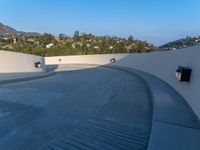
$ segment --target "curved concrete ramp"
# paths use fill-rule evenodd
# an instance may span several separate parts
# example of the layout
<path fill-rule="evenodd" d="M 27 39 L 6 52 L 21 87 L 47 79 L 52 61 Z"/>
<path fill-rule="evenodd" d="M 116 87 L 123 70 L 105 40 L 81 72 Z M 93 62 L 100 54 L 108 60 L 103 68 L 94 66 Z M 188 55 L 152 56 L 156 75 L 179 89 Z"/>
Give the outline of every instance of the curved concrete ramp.
<path fill-rule="evenodd" d="M 118 149 L 143 150 L 147 149 L 147 145 L 148 145 L 151 128 L 151 123 L 149 122 L 137 121 L 131 123 L 133 124 L 128 124 L 119 122 L 115 122 L 106 120 L 91 119 L 82 123 L 69 134 L 61 138 L 60 138 L 49 145 L 45 148 L 50 150 L 53 149 L 77 149 L 75 150 L 82 149 L 86 150 L 101 149 Z"/>
<path fill-rule="evenodd" d="M 107 68 L 98 67 L 94 68 L 75 71 L 70 71 L 60 72 L 53 76 L 47 78 L 23 82 L 4 85 L 0 85 L 0 145 L 0 149 L 13 150 L 20 150 L 53 149 L 57 150 L 64 149 L 128 149 L 132 150 L 137 149 L 147 149 L 151 132 L 152 124 L 152 102 L 148 89 L 142 80 L 137 76 L 132 75 L 123 71 Z"/>
<path fill-rule="evenodd" d="M 41 79 L 30 81 L 0 85 L 0 149 L 13 150 L 19 150 L 23 149 L 28 150 L 35 150 L 39 149 L 56 150 L 104 149 L 139 150 L 166 150 L 170 149 L 179 150 L 199 150 L 200 146 L 199 140 L 200 136 L 200 121 L 186 102 L 176 91 L 164 82 L 148 74 L 129 68 L 111 66 L 90 68 L 89 66 L 61 66 L 60 71 L 63 69 L 66 71 L 56 73 L 56 75 Z M 75 70 L 81 67 L 83 70 Z"/>

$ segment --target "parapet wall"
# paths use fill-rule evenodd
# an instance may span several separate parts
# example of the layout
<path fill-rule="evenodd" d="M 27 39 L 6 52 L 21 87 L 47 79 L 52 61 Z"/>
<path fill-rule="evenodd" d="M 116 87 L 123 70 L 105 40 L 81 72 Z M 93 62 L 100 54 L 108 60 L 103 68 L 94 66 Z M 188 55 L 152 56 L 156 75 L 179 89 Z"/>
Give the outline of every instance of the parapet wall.
<path fill-rule="evenodd" d="M 13 52 L 11 52 L 0 50 L 0 74 L 7 73 L 17 73 L 34 72 L 42 72 L 46 71 L 45 62 L 44 64 L 44 59 L 43 57 L 31 55 L 19 53 Z M 42 67 L 40 68 L 36 68 L 35 66 L 35 62 L 41 62 Z"/>
<path fill-rule="evenodd" d="M 130 55 L 127 57 L 118 61 L 117 61 L 116 65 L 124 66 L 137 69 L 151 74 L 165 81 L 166 82 L 175 89 L 178 93 L 182 95 L 197 115 L 200 120 L 200 91 L 199 93 L 200 85 L 200 46 L 194 46 L 196 47 L 187 48 L 174 51 L 158 52 L 151 53 L 147 54 L 136 54 Z M 179 66 L 183 66 L 190 67 L 192 70 L 191 80 L 190 83 L 182 83 L 178 82 L 177 77 L 176 79 L 175 73 Z"/>
<path fill-rule="evenodd" d="M 109 64 L 111 59 L 114 58 L 116 58 L 116 60 L 120 60 L 128 56 L 130 54 L 103 54 L 101 55 L 86 55 L 70 56 L 66 56 L 50 57 L 46 57 L 45 59 L 45 63 L 48 65 L 67 64 L 89 64 L 102 65 Z"/>
<path fill-rule="evenodd" d="M 155 52 L 150 53 L 134 54 L 119 54 L 113 55 L 107 54 L 109 55 L 95 55 L 77 56 L 55 57 L 45 57 L 45 61 L 47 65 L 60 64 L 92 64 L 105 65 L 110 63 L 110 58 L 116 58 L 116 62 L 113 64 L 115 65 L 132 68 L 140 70 L 151 74 L 165 81 L 170 85 L 185 98 L 188 103 L 200 119 L 200 91 L 199 93 L 200 85 L 200 45 L 194 47 L 176 50 L 177 51 Z M 178 82 L 175 76 L 175 73 L 178 67 L 179 66 L 184 66 L 192 68 L 192 74 L 190 83 L 182 83 Z"/>

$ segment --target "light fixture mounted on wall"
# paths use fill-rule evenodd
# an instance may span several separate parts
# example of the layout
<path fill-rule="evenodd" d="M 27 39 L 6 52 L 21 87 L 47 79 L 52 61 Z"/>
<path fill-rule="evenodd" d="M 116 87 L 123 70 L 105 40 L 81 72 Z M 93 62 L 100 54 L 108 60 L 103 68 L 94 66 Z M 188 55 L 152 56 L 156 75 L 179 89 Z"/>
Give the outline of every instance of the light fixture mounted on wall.
<path fill-rule="evenodd" d="M 177 78 L 179 82 L 190 82 L 191 75 L 192 71 L 192 69 L 188 67 L 179 66 L 179 67 L 176 71 L 176 78 Z"/>
<path fill-rule="evenodd" d="M 35 67 L 37 68 L 41 68 L 42 67 L 41 62 L 35 62 Z"/>
<path fill-rule="evenodd" d="M 115 58 L 111 58 L 110 62 L 111 60 L 111 63 L 115 63 L 116 61 L 116 59 Z"/>

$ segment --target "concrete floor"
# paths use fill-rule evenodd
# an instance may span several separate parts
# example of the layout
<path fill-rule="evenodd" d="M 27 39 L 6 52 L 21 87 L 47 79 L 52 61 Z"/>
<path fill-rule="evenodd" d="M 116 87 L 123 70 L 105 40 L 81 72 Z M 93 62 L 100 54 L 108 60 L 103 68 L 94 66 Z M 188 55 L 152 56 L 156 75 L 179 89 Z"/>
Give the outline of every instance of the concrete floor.
<path fill-rule="evenodd" d="M 62 149 L 107 149 L 128 149 L 132 150 L 137 149 L 147 149 L 152 126 L 152 101 L 149 95 L 148 89 L 138 77 L 119 70 L 99 67 L 79 70 L 60 72 L 53 76 L 41 79 L 9 84 L 0 86 L 0 150 L 26 150 L 49 149 L 59 150 Z"/>

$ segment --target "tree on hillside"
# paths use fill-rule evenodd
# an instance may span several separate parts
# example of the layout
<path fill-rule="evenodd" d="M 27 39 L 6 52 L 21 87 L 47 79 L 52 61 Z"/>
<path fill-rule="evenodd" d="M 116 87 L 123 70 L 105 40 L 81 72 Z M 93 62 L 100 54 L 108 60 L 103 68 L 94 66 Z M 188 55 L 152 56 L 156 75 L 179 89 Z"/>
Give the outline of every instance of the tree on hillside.
<path fill-rule="evenodd" d="M 131 34 L 128 38 L 128 42 L 130 43 L 134 42 L 134 39 L 132 35 Z"/>
<path fill-rule="evenodd" d="M 79 31 L 75 31 L 74 36 L 74 38 L 78 38 L 80 35 Z"/>
<path fill-rule="evenodd" d="M 67 36 L 65 34 L 61 33 L 59 35 L 59 40 L 61 41 L 65 40 Z"/>
<path fill-rule="evenodd" d="M 45 33 L 39 38 L 39 42 L 42 47 L 44 47 L 48 44 L 56 42 L 55 41 L 55 39 L 53 35 L 51 34 Z"/>

